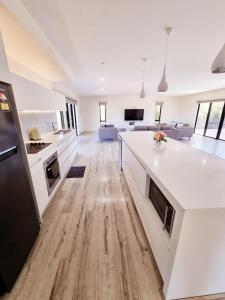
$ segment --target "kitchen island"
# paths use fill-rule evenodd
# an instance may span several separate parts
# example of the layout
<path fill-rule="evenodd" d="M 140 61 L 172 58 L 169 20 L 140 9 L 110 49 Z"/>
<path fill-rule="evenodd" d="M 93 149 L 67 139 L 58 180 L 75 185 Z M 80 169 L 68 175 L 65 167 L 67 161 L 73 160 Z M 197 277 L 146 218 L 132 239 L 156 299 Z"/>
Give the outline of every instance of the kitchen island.
<path fill-rule="evenodd" d="M 221 293 L 225 293 L 225 168 L 225 160 L 216 157 L 169 138 L 167 143 L 157 144 L 153 140 L 153 132 L 121 132 L 120 163 L 151 247 L 164 283 L 163 290 L 166 299 L 174 299 Z"/>

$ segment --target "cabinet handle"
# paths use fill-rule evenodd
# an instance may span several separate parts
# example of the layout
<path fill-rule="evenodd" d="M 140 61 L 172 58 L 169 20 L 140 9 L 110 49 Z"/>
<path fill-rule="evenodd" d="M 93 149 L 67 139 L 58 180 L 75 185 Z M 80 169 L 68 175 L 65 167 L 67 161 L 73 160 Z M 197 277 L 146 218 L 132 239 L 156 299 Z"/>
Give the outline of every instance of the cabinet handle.
<path fill-rule="evenodd" d="M 168 210 L 168 206 L 166 206 L 164 217 L 163 228 L 164 231 L 166 229 L 166 225 Z"/>

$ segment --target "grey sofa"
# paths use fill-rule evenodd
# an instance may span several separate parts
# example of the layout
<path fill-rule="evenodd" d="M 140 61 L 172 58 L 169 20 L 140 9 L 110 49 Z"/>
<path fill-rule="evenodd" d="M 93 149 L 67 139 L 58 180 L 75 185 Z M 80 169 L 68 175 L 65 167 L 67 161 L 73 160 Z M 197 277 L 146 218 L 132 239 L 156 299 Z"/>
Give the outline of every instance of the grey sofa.
<path fill-rule="evenodd" d="M 180 138 L 180 130 L 173 129 L 169 130 L 171 129 L 167 130 L 163 130 L 167 135 L 168 137 L 173 139 L 175 140 L 179 140 Z"/>
<path fill-rule="evenodd" d="M 136 126 L 134 127 L 134 131 L 152 131 L 154 132 L 162 130 L 163 131 L 167 134 L 167 136 L 173 139 L 178 140 L 179 140 L 180 136 L 180 130 L 174 128 L 174 127 L 167 125 L 162 126 L 160 125 L 155 125 L 150 126 Z"/>
<path fill-rule="evenodd" d="M 189 139 L 193 136 L 194 131 L 194 127 L 184 125 L 182 126 L 178 126 L 177 129 L 180 130 L 180 139 L 190 138 Z"/>
<path fill-rule="evenodd" d="M 100 127 L 98 131 L 98 133 L 100 141 L 105 140 L 117 140 L 118 136 L 117 128 L 113 127 Z"/>
<path fill-rule="evenodd" d="M 146 130 L 153 131 L 160 131 L 160 130 L 164 131 L 167 135 L 167 136 L 176 140 L 178 140 L 186 138 L 191 138 L 194 132 L 194 128 L 186 124 L 181 124 L 183 123 L 176 124 L 176 123 L 171 125 L 169 124 L 163 124 L 139 126 L 135 126 L 134 129 L 136 131 L 148 131 Z"/>

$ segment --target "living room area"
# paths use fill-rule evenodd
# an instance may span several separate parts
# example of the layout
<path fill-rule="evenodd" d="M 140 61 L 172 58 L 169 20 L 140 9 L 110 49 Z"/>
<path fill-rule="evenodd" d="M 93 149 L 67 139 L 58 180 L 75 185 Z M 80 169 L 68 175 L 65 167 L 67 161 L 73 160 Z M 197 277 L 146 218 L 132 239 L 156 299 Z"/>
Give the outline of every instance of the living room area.
<path fill-rule="evenodd" d="M 104 141 L 117 140 L 119 131 L 161 131 L 165 132 L 168 137 L 220 157 L 225 158 L 224 149 L 225 144 L 224 139 L 225 126 L 224 119 L 224 107 L 225 89 L 220 89 L 214 91 L 198 93 L 192 95 L 182 96 L 171 96 L 154 93 L 149 94 L 145 99 L 141 99 L 137 96 L 129 96 L 125 95 L 119 96 L 94 96 L 82 97 L 81 106 L 81 115 L 83 120 L 89 120 L 81 124 L 82 132 L 96 132 L 100 141 Z M 126 114 L 135 113 L 139 116 L 126 116 Z"/>

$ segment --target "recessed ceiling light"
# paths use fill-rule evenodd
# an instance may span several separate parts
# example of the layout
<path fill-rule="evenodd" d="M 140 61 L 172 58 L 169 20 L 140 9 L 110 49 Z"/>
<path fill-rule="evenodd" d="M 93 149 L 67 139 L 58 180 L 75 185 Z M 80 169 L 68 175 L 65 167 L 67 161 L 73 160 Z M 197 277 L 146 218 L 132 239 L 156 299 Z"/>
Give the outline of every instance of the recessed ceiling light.
<path fill-rule="evenodd" d="M 101 76 L 100 81 L 104 81 L 104 78 L 102 77 Z"/>

